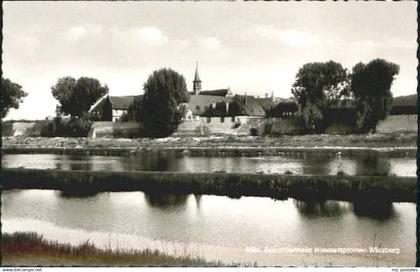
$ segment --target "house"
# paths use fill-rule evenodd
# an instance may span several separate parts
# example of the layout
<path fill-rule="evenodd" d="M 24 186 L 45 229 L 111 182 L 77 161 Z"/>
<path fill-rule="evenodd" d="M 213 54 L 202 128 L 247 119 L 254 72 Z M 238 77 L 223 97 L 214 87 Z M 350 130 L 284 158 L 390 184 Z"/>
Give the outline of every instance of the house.
<path fill-rule="evenodd" d="M 110 96 L 106 94 L 93 105 L 89 111 L 93 119 L 99 121 L 111 121 L 115 122 L 120 121 L 124 114 L 127 114 L 129 107 L 133 104 L 136 99 L 141 99 L 142 95 L 136 96 Z"/>
<path fill-rule="evenodd" d="M 217 118 L 221 120 L 227 117 L 231 117 L 233 123 L 236 117 L 244 117 L 241 119 L 258 118 L 264 118 L 266 110 L 273 106 L 274 101 L 273 94 L 270 98 L 267 94 L 262 98 L 246 95 L 233 95 L 232 90 L 228 88 L 209 90 L 202 90 L 202 83 L 199 75 L 197 63 L 193 84 L 193 91 L 189 93 L 190 97 L 189 102 L 184 104 L 186 108 L 186 112 L 184 117 L 184 121 L 197 121 L 204 119 L 209 122 Z M 124 114 L 127 114 L 129 108 L 136 99 L 141 99 L 142 96 L 113 96 L 105 95 L 94 104 L 89 111 L 93 118 L 98 121 L 111 121 L 116 122 L 121 120 Z"/>
<path fill-rule="evenodd" d="M 230 89 L 231 88 L 211 90 L 202 90 L 202 82 L 201 82 L 198 70 L 198 65 L 197 63 L 193 84 L 193 90 L 190 94 L 190 100 L 187 106 L 188 109 L 185 120 L 187 121 L 192 120 L 198 120 L 203 116 L 209 122 L 218 117 L 221 121 L 226 117 L 231 117 L 232 120 L 235 120 L 235 116 L 247 116 L 264 117 L 266 109 L 270 108 L 273 104 L 273 97 L 268 97 L 268 95 L 262 98 L 244 95 L 233 95 Z"/>

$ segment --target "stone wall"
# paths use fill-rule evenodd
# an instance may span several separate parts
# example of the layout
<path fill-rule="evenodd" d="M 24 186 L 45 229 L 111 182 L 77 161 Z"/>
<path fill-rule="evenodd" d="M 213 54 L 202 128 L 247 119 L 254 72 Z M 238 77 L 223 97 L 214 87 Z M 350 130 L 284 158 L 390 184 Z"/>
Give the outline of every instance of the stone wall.
<path fill-rule="evenodd" d="M 237 135 L 238 131 L 238 130 L 235 126 L 235 121 L 232 122 L 232 117 L 200 117 L 201 122 L 202 121 L 203 125 L 210 134 L 226 134 Z"/>
<path fill-rule="evenodd" d="M 203 129 L 203 124 L 201 120 L 188 120 L 190 121 L 185 121 L 180 124 L 179 125 L 177 129 L 172 136 L 176 137 L 181 136 L 203 135 L 206 133 Z"/>
<path fill-rule="evenodd" d="M 231 117 L 224 117 L 222 120 L 222 117 L 200 117 L 199 120 L 189 121 L 185 121 L 179 125 L 177 131 L 172 135 L 175 137 L 179 136 L 192 135 L 207 135 L 214 134 L 237 135 L 251 135 L 251 129 L 254 129 L 259 133 L 263 118 L 259 117 L 241 116 L 237 116 L 233 118 Z"/>
<path fill-rule="evenodd" d="M 41 132 L 42 126 L 46 121 L 7 121 L 2 123 L 2 136 L 15 136 L 36 137 L 41 136 Z"/>
<path fill-rule="evenodd" d="M 250 131 L 255 129 L 255 134 L 258 134 L 259 128 L 263 120 L 263 117 L 243 116 L 236 116 L 233 120 L 232 117 L 225 117 L 223 121 L 222 121 L 221 117 L 214 117 L 210 118 L 210 122 L 208 122 L 208 118 L 204 117 L 199 118 L 201 119 L 206 130 L 211 134 L 217 134 L 240 135 L 250 135 L 253 133 Z"/>
<path fill-rule="evenodd" d="M 380 132 L 391 132 L 396 131 L 405 132 L 403 131 L 417 132 L 417 122 L 418 118 L 416 114 L 412 114 L 408 115 L 392 115 L 388 116 L 385 120 L 379 122 L 377 126 L 377 131 Z"/>
<path fill-rule="evenodd" d="M 89 139 L 90 138 L 104 137 L 109 138 L 129 138 L 136 137 L 138 133 L 143 127 L 142 123 L 134 122 L 120 122 L 102 121 L 100 122 L 93 122 L 92 126 L 88 134 Z"/>

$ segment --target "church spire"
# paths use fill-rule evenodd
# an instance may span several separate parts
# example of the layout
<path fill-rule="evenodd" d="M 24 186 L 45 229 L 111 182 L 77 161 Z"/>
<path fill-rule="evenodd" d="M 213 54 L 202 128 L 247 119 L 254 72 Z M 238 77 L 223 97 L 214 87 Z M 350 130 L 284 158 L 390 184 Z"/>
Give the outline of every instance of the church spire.
<path fill-rule="evenodd" d="M 193 87 L 193 92 L 194 94 L 198 94 L 201 90 L 201 82 L 198 71 L 198 60 L 196 63 L 195 78 L 194 76 Z"/>

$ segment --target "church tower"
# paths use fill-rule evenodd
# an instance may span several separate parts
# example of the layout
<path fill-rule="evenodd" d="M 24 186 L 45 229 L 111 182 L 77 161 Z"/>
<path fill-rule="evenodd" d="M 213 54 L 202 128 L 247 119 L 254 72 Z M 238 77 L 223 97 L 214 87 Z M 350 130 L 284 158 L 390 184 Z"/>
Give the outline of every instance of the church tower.
<path fill-rule="evenodd" d="M 200 94 L 199 93 L 201 90 L 201 82 L 198 71 L 198 61 L 196 64 L 196 68 L 195 75 L 193 83 L 193 91 L 194 95 Z"/>

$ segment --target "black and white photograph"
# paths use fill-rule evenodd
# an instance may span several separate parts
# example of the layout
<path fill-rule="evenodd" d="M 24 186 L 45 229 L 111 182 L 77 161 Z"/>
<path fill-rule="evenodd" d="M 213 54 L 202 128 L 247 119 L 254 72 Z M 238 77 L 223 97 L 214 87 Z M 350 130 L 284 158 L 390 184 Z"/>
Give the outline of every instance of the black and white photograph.
<path fill-rule="evenodd" d="M 417 1 L 220 1 L 7 1 L 2 3 L 1 158 L 1 267 L 10 267 L 387 267 L 416 267 L 416 212 L 418 111 L 417 104 Z"/>

